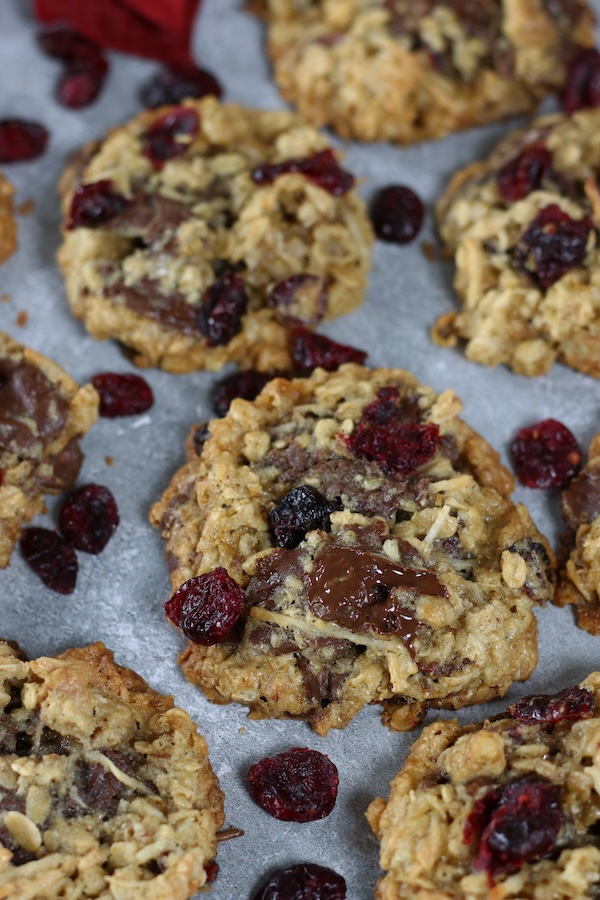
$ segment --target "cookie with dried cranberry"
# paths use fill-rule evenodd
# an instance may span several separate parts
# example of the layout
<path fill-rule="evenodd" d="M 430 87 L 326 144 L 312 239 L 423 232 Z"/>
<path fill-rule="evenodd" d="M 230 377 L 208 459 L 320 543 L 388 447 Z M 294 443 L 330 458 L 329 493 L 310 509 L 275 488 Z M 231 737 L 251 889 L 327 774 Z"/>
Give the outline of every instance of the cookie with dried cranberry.
<path fill-rule="evenodd" d="M 0 170 L 0 264 L 5 262 L 15 251 L 17 247 L 17 225 L 14 212 L 14 206 L 13 202 L 14 188 L 10 182 Z"/>
<path fill-rule="evenodd" d="M 440 317 L 433 331 L 435 342 L 452 346 L 465 340 L 467 358 L 489 366 L 505 364 L 521 375 L 535 376 L 548 372 L 557 360 L 594 377 L 600 377 L 600 308 L 597 298 L 600 275 L 600 250 L 598 245 L 600 150 L 596 136 L 600 125 L 600 109 L 580 111 L 570 117 L 558 114 L 537 119 L 527 128 L 507 135 L 485 161 L 472 164 L 455 174 L 436 208 L 441 237 L 456 261 L 455 288 L 463 307 Z"/>
<path fill-rule="evenodd" d="M 509 500 L 514 483 L 495 451 L 458 416 L 462 404 L 451 390 L 438 395 L 407 372 L 345 364 L 332 374 L 318 368 L 308 379 L 272 379 L 254 401 L 234 399 L 226 416 L 204 429 L 201 454 L 191 456 L 152 511 L 152 522 L 163 530 L 174 593 L 166 605 L 167 615 L 190 640 L 181 660 L 185 674 L 215 702 L 237 701 L 250 707 L 252 717 L 304 717 L 319 734 L 345 726 L 366 703 L 382 703 L 384 722 L 401 731 L 417 725 L 429 708 L 457 708 L 504 694 L 514 681 L 528 678 L 537 661 L 536 623 L 532 607 L 553 597 L 552 552 L 523 507 Z"/>
<path fill-rule="evenodd" d="M 282 93 L 308 121 L 319 127 L 329 125 L 343 137 L 367 141 L 388 140 L 402 145 L 442 136 L 459 129 L 502 119 L 513 114 L 533 111 L 544 94 L 562 89 L 576 44 L 594 46 L 593 15 L 585 0 L 480 0 L 471 3 L 460 0 L 327 0 L 320 2 L 278 0 L 261 0 L 268 24 L 268 50 L 274 66 L 274 77 Z"/>
<path fill-rule="evenodd" d="M 44 509 L 44 494 L 59 494 L 74 486 L 83 459 L 79 441 L 97 419 L 99 398 L 92 384 L 79 386 L 59 365 L 41 354 L 14 341 L 7 334 L 0 332 L 0 568 L 8 565 L 11 554 L 23 526 Z"/>
<path fill-rule="evenodd" d="M 597 836 L 600 814 L 600 672 L 595 672 L 581 683 L 551 695 L 526 696 L 490 721 L 462 726 L 455 720 L 433 723 L 423 731 L 391 785 L 389 800 L 377 799 L 368 807 L 367 818 L 381 843 L 380 864 L 387 874 L 379 881 L 374 895 L 380 900 L 476 898 L 529 898 L 539 900 L 556 897 L 574 900 L 596 897 L 600 880 L 600 851 Z"/>
<path fill-rule="evenodd" d="M 72 310 L 95 338 L 115 338 L 132 350 L 137 364 L 160 366 L 174 373 L 219 368 L 231 360 L 262 371 L 290 369 L 289 328 L 296 325 L 311 327 L 359 306 L 365 289 L 373 237 L 366 209 L 355 188 L 355 182 L 323 136 L 290 112 L 249 109 L 208 98 L 143 112 L 96 144 L 90 144 L 69 165 L 60 183 L 64 213 L 64 241 L 58 253 Z"/>
<path fill-rule="evenodd" d="M 209 761 L 207 746 L 186 712 L 173 706 L 172 698 L 156 693 L 137 673 L 115 664 L 112 653 L 99 643 L 80 649 L 70 649 L 60 655 L 27 661 L 13 646 L 0 641 L 0 897 L 56 897 L 70 896 L 186 900 L 206 883 L 215 866 L 217 832 L 223 822 L 223 796 Z"/>

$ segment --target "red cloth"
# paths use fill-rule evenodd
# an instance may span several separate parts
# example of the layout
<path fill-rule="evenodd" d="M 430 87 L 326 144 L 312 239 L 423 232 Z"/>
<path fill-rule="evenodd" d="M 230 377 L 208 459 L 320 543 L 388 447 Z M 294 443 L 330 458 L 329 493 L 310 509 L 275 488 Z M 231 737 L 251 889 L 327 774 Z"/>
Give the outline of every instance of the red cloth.
<path fill-rule="evenodd" d="M 41 22 L 66 24 L 95 42 L 101 47 L 158 59 L 171 64 L 187 64 L 193 61 L 190 46 L 193 23 L 200 0 L 35 0 L 35 13 Z"/>

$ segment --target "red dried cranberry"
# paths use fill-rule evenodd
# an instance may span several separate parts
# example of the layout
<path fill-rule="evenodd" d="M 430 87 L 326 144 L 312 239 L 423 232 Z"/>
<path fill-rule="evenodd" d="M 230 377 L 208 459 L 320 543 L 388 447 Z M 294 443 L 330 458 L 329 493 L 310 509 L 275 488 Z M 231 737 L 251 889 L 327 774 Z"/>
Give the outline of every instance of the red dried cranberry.
<path fill-rule="evenodd" d="M 287 549 L 293 549 L 303 540 L 308 532 L 315 529 L 329 530 L 331 513 L 341 508 L 340 500 L 330 502 L 316 489 L 309 485 L 302 485 L 289 491 L 279 501 L 269 512 L 269 520 L 275 539 L 276 545 Z"/>
<path fill-rule="evenodd" d="M 377 237 L 383 241 L 402 244 L 412 241 L 417 235 L 421 229 L 424 215 L 424 210 L 422 202 L 416 193 L 407 186 L 393 185 L 380 190 L 376 195 L 371 208 L 371 220 Z"/>
<path fill-rule="evenodd" d="M 212 860 L 204 865 L 206 876 L 206 884 L 214 884 L 218 876 L 219 870 L 219 865 L 216 860 Z"/>
<path fill-rule="evenodd" d="M 56 90 L 56 98 L 60 104 L 71 109 L 79 109 L 87 107 L 96 100 L 104 84 L 109 68 L 107 60 L 101 56 L 79 59 L 69 64 L 57 81 Z"/>
<path fill-rule="evenodd" d="M 184 154 L 199 131 L 199 120 L 197 112 L 192 108 L 181 106 L 173 109 L 155 120 L 143 137 L 144 147 L 144 155 L 148 157 L 155 168 L 161 168 L 166 161 Z"/>
<path fill-rule="evenodd" d="M 600 54 L 596 48 L 582 48 L 580 55 L 572 61 L 569 67 L 565 83 L 562 100 L 564 109 L 569 114 L 581 108 L 600 106 Z"/>
<path fill-rule="evenodd" d="M 582 456 L 576 440 L 571 431 L 559 421 L 549 418 L 522 429 L 517 433 L 511 445 L 511 452 L 516 473 L 521 483 L 531 488 L 564 488 L 580 468 Z"/>
<path fill-rule="evenodd" d="M 281 175 L 286 174 L 299 173 L 329 193 L 335 196 L 341 196 L 351 190 L 354 184 L 354 177 L 348 172 L 341 168 L 332 150 L 328 149 L 313 153 L 308 157 L 290 159 L 277 164 L 263 164 L 254 168 L 251 174 L 252 179 L 257 185 L 270 185 Z"/>
<path fill-rule="evenodd" d="M 216 78 L 209 72 L 193 65 L 187 66 L 173 66 L 162 69 L 142 88 L 140 96 L 145 107 L 154 109 L 164 105 L 180 104 L 188 97 L 201 98 L 207 95 L 212 95 L 218 98 L 222 97 L 222 87 Z"/>
<path fill-rule="evenodd" d="M 47 129 L 39 123 L 20 119 L 5 119 L 0 121 L 0 164 L 28 161 L 32 160 L 42 155 L 46 147 L 49 135 Z"/>
<path fill-rule="evenodd" d="M 142 377 L 134 374 L 106 372 L 96 374 L 91 378 L 91 382 L 100 395 L 100 403 L 99 412 L 100 416 L 110 418 L 140 414 L 151 408 L 154 402 L 153 390 Z"/>
<path fill-rule="evenodd" d="M 595 695 L 590 691 L 579 686 L 567 688 L 555 695 L 541 695 L 526 697 L 509 706 L 509 714 L 520 723 L 527 724 L 538 724 L 544 726 L 552 726 L 564 721 L 575 721 L 592 717 L 595 711 Z"/>
<path fill-rule="evenodd" d="M 544 145 L 533 145 L 526 148 L 516 156 L 510 159 L 498 170 L 496 178 L 497 189 L 502 199 L 509 203 L 520 200 L 541 186 L 544 179 L 552 173 L 552 154 Z"/>
<path fill-rule="evenodd" d="M 561 210 L 557 204 L 551 204 L 540 211 L 521 236 L 513 252 L 513 264 L 527 273 L 545 289 L 549 288 L 560 278 L 583 261 L 590 232 L 593 227 L 593 220 L 588 217 L 576 221 Z"/>
<path fill-rule="evenodd" d="M 215 414 L 220 417 L 225 415 L 234 399 L 239 398 L 251 401 L 255 399 L 272 377 L 270 374 L 251 369 L 247 369 L 233 374 L 218 381 L 212 394 L 212 404 Z"/>
<path fill-rule="evenodd" d="M 338 770 L 327 756 L 317 751 L 306 748 L 293 748 L 272 758 L 266 757 L 249 768 L 248 777 L 254 799 L 261 808 L 277 819 L 296 822 L 311 822 L 329 816 L 336 802 L 339 781 Z"/>
<path fill-rule="evenodd" d="M 66 63 L 70 63 L 76 60 L 95 58 L 102 55 L 102 51 L 97 44 L 75 31 L 67 27 L 58 27 L 38 34 L 37 38 L 38 44 L 44 53 L 49 56 L 60 60 Z"/>
<path fill-rule="evenodd" d="M 226 639 L 243 612 L 245 597 L 244 591 L 222 566 L 208 573 L 191 578 L 182 585 L 165 604 L 165 611 L 168 618 L 177 625 L 192 642 L 206 646 L 216 644 Z"/>
<path fill-rule="evenodd" d="M 248 304 L 248 297 L 243 280 L 234 272 L 230 271 L 219 278 L 208 288 L 203 297 L 202 304 L 196 317 L 196 325 L 206 338 L 208 346 L 215 346 L 227 344 L 240 330 L 242 318 L 246 311 Z"/>
<path fill-rule="evenodd" d="M 108 488 L 95 484 L 87 484 L 74 491 L 64 503 L 59 514 L 59 526 L 63 535 L 78 550 L 92 554 L 99 554 L 104 548 L 119 524 L 118 508 L 113 495 Z"/>
<path fill-rule="evenodd" d="M 24 529 L 20 541 L 20 546 L 22 554 L 25 560 L 46 586 L 52 590 L 62 594 L 71 594 L 75 589 L 78 570 L 78 563 L 73 546 L 56 532 L 45 528 L 37 527 Z"/>
<path fill-rule="evenodd" d="M 346 900 L 346 883 L 344 878 L 331 869 L 312 863 L 301 863 L 287 868 L 277 870 L 254 896 L 252 900 Z"/>
<path fill-rule="evenodd" d="M 127 208 L 129 201 L 125 196 L 115 191 L 111 180 L 101 180 L 96 182 L 79 186 L 74 193 L 72 198 L 68 228 L 82 227 L 91 228 L 100 228 L 122 213 Z"/>
<path fill-rule="evenodd" d="M 319 335 L 308 329 L 297 327 L 292 332 L 292 340 L 291 351 L 296 373 L 301 376 L 308 376 L 317 366 L 328 371 L 335 371 L 341 364 L 350 362 L 361 365 L 365 362 L 368 353 L 348 345 L 341 344 L 323 335 Z"/>

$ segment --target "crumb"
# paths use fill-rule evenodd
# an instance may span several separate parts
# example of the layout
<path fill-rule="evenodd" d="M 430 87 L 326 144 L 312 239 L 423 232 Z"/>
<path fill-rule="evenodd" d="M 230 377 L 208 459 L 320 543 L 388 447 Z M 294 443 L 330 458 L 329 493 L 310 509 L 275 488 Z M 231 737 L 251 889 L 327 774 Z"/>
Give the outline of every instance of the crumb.
<path fill-rule="evenodd" d="M 422 246 L 422 250 L 426 258 L 430 262 L 435 261 L 436 257 L 436 252 L 434 247 L 431 242 L 427 241 L 423 241 Z"/>
<path fill-rule="evenodd" d="M 30 215 L 33 211 L 35 207 L 35 202 L 31 197 L 20 204 L 16 209 L 17 213 L 22 216 L 26 216 Z"/>
<path fill-rule="evenodd" d="M 3 302 L 9 302 L 10 300 L 10 294 L 6 293 L 4 293 L 0 295 L 0 300 Z"/>
<path fill-rule="evenodd" d="M 247 728 L 244 726 L 243 726 L 239 728 L 239 734 L 241 734 L 243 735 L 247 733 Z"/>
<path fill-rule="evenodd" d="M 113 465 L 114 460 L 112 456 L 106 456 L 105 458 L 105 462 L 108 467 L 109 465 L 109 467 Z"/>
<path fill-rule="evenodd" d="M 23 310 L 17 314 L 16 321 L 17 326 L 23 327 L 27 324 L 29 317 L 29 313 Z"/>

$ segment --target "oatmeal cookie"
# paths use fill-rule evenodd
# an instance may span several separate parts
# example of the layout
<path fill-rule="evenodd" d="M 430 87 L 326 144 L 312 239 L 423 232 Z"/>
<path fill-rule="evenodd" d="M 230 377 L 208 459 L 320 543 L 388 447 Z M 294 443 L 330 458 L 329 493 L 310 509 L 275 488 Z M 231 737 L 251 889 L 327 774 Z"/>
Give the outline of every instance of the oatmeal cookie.
<path fill-rule="evenodd" d="M 37 352 L 14 341 L 0 331 L 0 568 L 7 566 L 14 546 L 18 539 L 23 525 L 44 510 L 44 495 L 59 493 L 69 489 L 75 484 L 83 458 L 79 441 L 97 419 L 99 400 L 96 390 L 89 384 L 80 387 L 59 365 Z"/>
<path fill-rule="evenodd" d="M 512 133 L 502 140 L 487 161 L 472 164 L 454 176 L 436 208 L 440 234 L 456 261 L 455 287 L 463 305 L 460 312 L 450 312 L 439 319 L 432 335 L 437 343 L 452 346 L 465 339 L 467 358 L 486 365 L 507 364 L 519 374 L 535 376 L 548 372 L 556 359 L 593 377 L 600 377 L 600 254 L 597 231 L 600 220 L 600 196 L 596 179 L 600 173 L 600 109 L 579 111 L 571 117 L 560 114 L 540 118 L 525 129 Z"/>
<path fill-rule="evenodd" d="M 380 798 L 371 803 L 366 816 L 381 844 L 380 863 L 387 874 L 379 881 L 375 894 L 378 900 L 439 900 L 500 898 L 581 900 L 598 896 L 600 881 L 600 850 L 598 846 L 598 825 L 600 821 L 600 672 L 595 672 L 580 684 L 553 695 L 522 698 L 490 722 L 461 726 L 455 719 L 429 725 L 415 743 L 399 774 L 393 779 L 388 802 Z"/>
<path fill-rule="evenodd" d="M 373 235 L 366 210 L 355 188 L 353 176 L 343 169 L 325 138 L 294 115 L 284 111 L 265 111 L 220 104 L 213 96 L 144 112 L 71 161 L 60 183 L 65 218 L 64 241 L 58 253 L 72 310 L 95 338 L 116 338 L 132 350 L 138 365 L 158 365 L 174 373 L 219 368 L 231 360 L 265 371 L 290 369 L 289 326 L 302 324 L 312 328 L 322 320 L 346 313 L 361 303 L 367 279 Z"/>
<path fill-rule="evenodd" d="M 591 442 L 587 464 L 561 494 L 561 510 L 567 529 L 564 540 L 568 555 L 558 581 L 555 600 L 558 605 L 574 604 L 578 625 L 592 634 L 600 635 L 600 435 L 596 435 Z"/>
<path fill-rule="evenodd" d="M 100 642 L 82 649 L 71 649 L 58 656 L 25 661 L 12 645 L 0 641 L 0 695 L 3 711 L 0 715 L 0 898 L 103 898 L 117 900 L 184 900 L 205 884 L 216 854 L 216 833 L 223 823 L 223 797 L 208 759 L 207 745 L 186 712 L 149 687 L 139 675 L 114 663 L 112 654 Z"/>
<path fill-rule="evenodd" d="M 6 261 L 15 251 L 17 247 L 17 225 L 14 214 L 14 207 L 13 202 L 14 188 L 10 182 L 0 170 L 0 264 Z"/>
<path fill-rule="evenodd" d="M 216 702 L 236 701 L 250 707 L 252 717 L 295 717 L 307 719 L 318 733 L 345 726 L 366 703 L 383 703 L 385 723 L 398 731 L 414 727 L 430 707 L 454 709 L 506 693 L 512 682 L 528 678 L 537 661 L 536 625 L 532 607 L 553 597 L 552 553 L 524 508 L 508 499 L 514 483 L 493 449 L 458 417 L 462 404 L 451 390 L 438 395 L 403 370 L 371 370 L 347 363 L 333 374 L 318 368 L 309 379 L 273 379 L 253 402 L 235 398 L 225 418 L 210 422 L 208 440 L 175 476 L 150 518 L 162 530 L 174 589 L 216 569 L 226 570 L 244 592 L 242 617 L 224 641 L 207 647 L 191 640 L 181 659 L 186 676 Z"/>
<path fill-rule="evenodd" d="M 268 23 L 268 47 L 277 83 L 284 97 L 297 106 L 299 113 L 316 126 L 330 125 L 343 137 L 368 141 L 387 140 L 400 144 L 441 137 L 457 129 L 502 119 L 509 115 L 533 111 L 542 96 L 563 86 L 569 59 L 575 45 L 594 46 L 593 15 L 584 0 L 440 0 L 310 0 L 262 0 Z"/>

